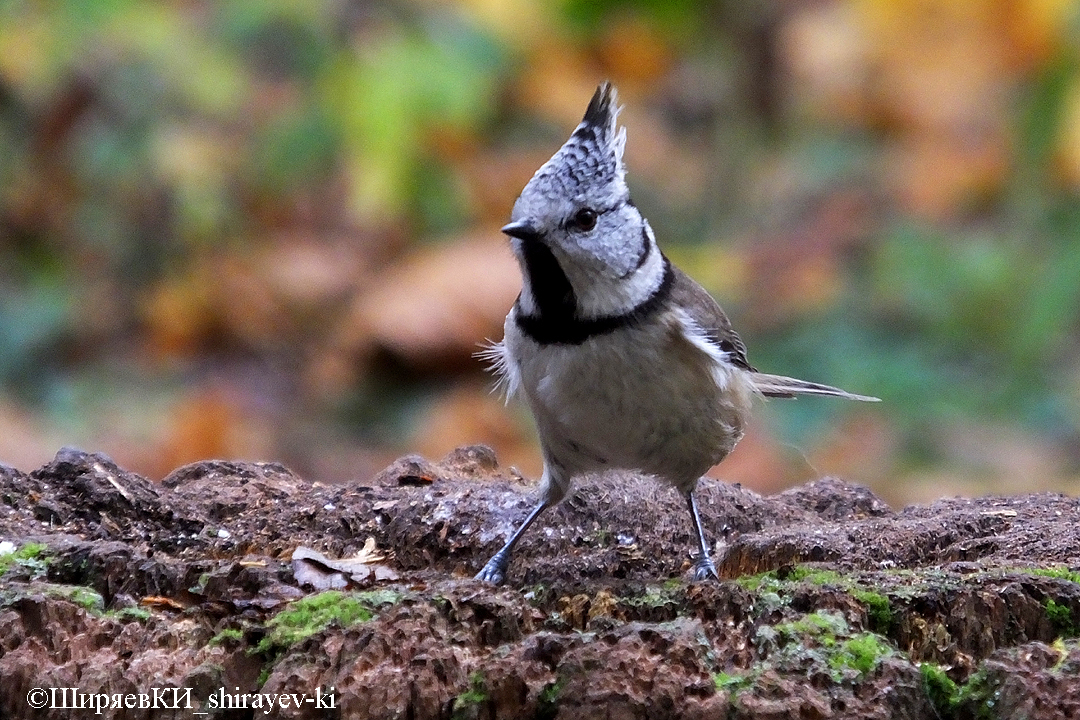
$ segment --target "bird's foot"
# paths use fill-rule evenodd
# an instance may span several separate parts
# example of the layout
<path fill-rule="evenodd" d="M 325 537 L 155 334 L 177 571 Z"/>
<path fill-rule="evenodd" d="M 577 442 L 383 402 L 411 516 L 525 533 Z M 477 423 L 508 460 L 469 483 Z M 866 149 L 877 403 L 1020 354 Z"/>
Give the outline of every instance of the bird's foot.
<path fill-rule="evenodd" d="M 482 569 L 474 578 L 494 585 L 499 585 L 503 583 L 508 568 L 510 555 L 500 550 L 485 565 Z"/>
<path fill-rule="evenodd" d="M 698 582 L 705 581 L 710 579 L 719 580 L 717 569 L 710 557 L 703 555 L 696 560 L 692 569 L 692 577 L 693 581 Z"/>

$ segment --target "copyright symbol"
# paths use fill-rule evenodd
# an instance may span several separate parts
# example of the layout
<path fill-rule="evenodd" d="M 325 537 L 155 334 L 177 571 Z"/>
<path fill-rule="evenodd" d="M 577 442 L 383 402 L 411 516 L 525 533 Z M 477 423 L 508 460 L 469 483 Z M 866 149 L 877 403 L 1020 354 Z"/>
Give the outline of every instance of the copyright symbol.
<path fill-rule="evenodd" d="M 48 692 L 43 688 L 32 688 L 27 695 L 27 701 L 30 707 L 37 709 L 44 708 L 48 702 Z"/>

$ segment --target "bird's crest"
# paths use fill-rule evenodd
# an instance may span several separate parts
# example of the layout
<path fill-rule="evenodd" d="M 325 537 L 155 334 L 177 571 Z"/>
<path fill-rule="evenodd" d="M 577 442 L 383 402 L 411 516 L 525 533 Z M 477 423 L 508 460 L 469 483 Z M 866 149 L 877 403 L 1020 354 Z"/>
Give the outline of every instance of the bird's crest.
<path fill-rule="evenodd" d="M 567 141 L 553 157 L 538 170 L 531 184 L 544 196 L 577 199 L 584 193 L 613 184 L 617 186 L 624 184 L 625 170 L 623 155 L 626 139 L 625 128 L 618 127 L 617 119 L 620 109 L 617 104 L 617 92 L 609 82 L 604 82 L 596 90 L 580 123 Z"/>

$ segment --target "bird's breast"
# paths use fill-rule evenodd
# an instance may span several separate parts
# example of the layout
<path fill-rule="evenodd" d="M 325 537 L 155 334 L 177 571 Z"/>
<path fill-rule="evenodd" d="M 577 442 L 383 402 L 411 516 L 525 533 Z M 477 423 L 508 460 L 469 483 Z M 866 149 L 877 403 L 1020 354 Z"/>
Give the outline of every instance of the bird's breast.
<path fill-rule="evenodd" d="M 573 345 L 536 343 L 508 322 L 505 342 L 508 361 L 514 365 L 523 392 L 534 415 L 545 449 L 564 463 L 581 471 L 607 467 L 636 469 L 664 477 L 677 484 L 696 478 L 728 454 L 741 436 L 752 393 L 741 371 L 688 335 L 689 329 L 677 313 L 661 312 L 646 321 Z"/>

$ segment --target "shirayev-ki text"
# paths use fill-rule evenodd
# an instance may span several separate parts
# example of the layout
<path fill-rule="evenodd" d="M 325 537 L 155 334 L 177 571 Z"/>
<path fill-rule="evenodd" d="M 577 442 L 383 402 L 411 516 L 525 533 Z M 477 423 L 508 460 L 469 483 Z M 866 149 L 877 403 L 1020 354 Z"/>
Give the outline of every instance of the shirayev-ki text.
<path fill-rule="evenodd" d="M 75 687 L 36 688 L 27 692 L 27 704 L 34 709 L 64 709 L 93 710 L 96 715 L 114 709 L 156 709 L 191 710 L 193 716 L 206 715 L 211 711 L 238 709 L 262 710 L 265 715 L 275 710 L 298 709 L 309 705 L 316 709 L 336 709 L 336 698 L 333 687 L 326 689 L 319 687 L 312 693 L 243 693 L 237 686 L 232 693 L 221 687 L 203 699 L 194 697 L 193 688 L 153 688 L 145 692 L 129 693 L 101 693 L 87 692 Z"/>

